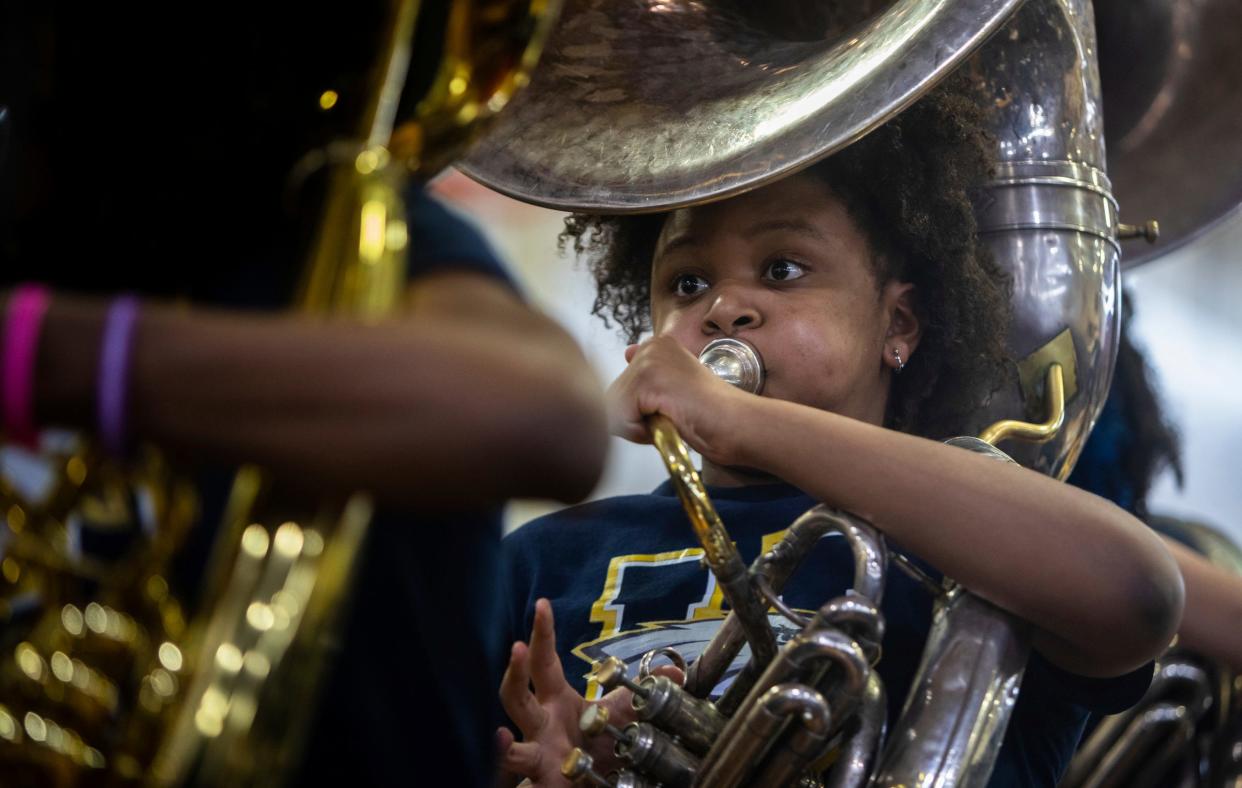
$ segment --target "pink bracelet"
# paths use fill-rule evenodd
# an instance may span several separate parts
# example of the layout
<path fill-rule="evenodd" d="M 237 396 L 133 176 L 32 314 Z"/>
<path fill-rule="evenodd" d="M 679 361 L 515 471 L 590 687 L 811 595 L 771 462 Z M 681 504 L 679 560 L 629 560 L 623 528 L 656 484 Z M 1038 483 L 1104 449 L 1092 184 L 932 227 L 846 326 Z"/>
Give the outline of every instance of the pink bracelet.
<path fill-rule="evenodd" d="M 38 432 L 34 416 L 34 388 L 38 345 L 42 322 L 50 301 L 50 291 L 43 285 L 25 284 L 17 287 L 10 298 L 4 329 L 2 347 L 3 359 L 0 381 L 2 388 L 3 423 L 8 439 L 31 448 L 37 447 Z"/>

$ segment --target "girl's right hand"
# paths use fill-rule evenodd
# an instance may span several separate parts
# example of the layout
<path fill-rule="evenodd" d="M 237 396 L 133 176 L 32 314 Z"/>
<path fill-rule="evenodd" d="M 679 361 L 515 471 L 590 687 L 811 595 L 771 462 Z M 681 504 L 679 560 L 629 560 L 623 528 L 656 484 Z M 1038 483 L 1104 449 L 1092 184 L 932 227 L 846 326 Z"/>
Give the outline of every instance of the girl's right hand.
<path fill-rule="evenodd" d="M 627 368 L 608 389 L 607 396 L 610 431 L 621 438 L 640 443 L 650 443 L 652 439 L 645 420 L 648 416 L 659 413 L 670 419 L 688 445 L 716 464 L 728 464 L 727 451 L 722 442 L 729 432 L 718 428 L 731 422 L 722 412 L 739 399 L 753 396 L 732 387 L 718 378 L 672 337 L 657 336 L 641 344 L 628 347 L 626 351 Z"/>

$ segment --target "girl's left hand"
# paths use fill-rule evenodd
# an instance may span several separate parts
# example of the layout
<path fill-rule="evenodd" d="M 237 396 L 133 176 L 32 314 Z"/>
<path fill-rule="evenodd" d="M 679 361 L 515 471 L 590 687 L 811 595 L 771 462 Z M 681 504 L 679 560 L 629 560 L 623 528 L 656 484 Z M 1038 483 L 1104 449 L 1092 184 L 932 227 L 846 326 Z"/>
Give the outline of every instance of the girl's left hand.
<path fill-rule="evenodd" d="M 687 444 L 712 462 L 725 462 L 723 441 L 727 437 L 730 418 L 724 414 L 738 399 L 754 396 L 734 388 L 718 378 L 672 337 L 655 337 L 641 344 L 626 348 L 627 368 L 610 387 L 607 393 L 610 432 L 636 443 L 650 443 L 652 439 L 645 417 L 658 413 L 668 417 L 674 424 Z"/>
<path fill-rule="evenodd" d="M 553 611 L 547 598 L 536 601 L 534 623 L 529 646 L 515 642 L 499 693 L 504 710 L 523 733 L 523 741 L 517 742 L 509 729 L 502 727 L 495 733 L 502 771 L 497 786 L 510 786 L 525 778 L 521 785 L 531 788 L 570 788 L 570 781 L 561 774 L 560 767 L 572 747 L 581 747 L 593 757 L 597 771 L 606 773 L 622 765 L 616 756 L 611 738 L 603 735 L 588 738 L 580 731 L 579 720 L 589 703 L 572 687 L 564 676 L 556 648 Z M 610 719 L 616 727 L 623 728 L 636 718 L 630 690 L 617 687 L 597 702 L 608 710 Z M 665 675 L 681 685 L 685 677 L 675 666 L 661 665 L 652 671 L 653 675 Z"/>

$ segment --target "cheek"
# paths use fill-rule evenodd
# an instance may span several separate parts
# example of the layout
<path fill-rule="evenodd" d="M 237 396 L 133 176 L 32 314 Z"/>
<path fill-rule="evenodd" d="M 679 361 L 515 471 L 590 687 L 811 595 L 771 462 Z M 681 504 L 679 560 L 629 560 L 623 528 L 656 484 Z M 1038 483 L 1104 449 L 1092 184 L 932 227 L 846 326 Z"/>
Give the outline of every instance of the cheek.
<path fill-rule="evenodd" d="M 780 352 L 782 373 L 786 385 L 797 390 L 786 393 L 807 404 L 830 408 L 866 379 L 880 363 L 875 354 L 872 341 L 851 320 L 833 320 L 820 313 L 789 315 Z"/>
<path fill-rule="evenodd" d="M 791 332 L 785 351 L 783 367 L 788 370 L 792 382 L 807 390 L 825 393 L 834 392 L 852 378 L 858 366 L 858 354 L 851 344 L 839 335 L 801 329 Z"/>
<path fill-rule="evenodd" d="M 846 317 L 843 311 L 834 316 L 818 310 L 813 312 L 792 313 L 786 316 L 787 329 L 784 333 L 787 340 L 787 349 L 793 360 L 802 362 L 802 366 L 818 369 L 822 372 L 839 373 L 860 364 L 869 351 L 869 339 L 860 328 L 854 315 Z"/>

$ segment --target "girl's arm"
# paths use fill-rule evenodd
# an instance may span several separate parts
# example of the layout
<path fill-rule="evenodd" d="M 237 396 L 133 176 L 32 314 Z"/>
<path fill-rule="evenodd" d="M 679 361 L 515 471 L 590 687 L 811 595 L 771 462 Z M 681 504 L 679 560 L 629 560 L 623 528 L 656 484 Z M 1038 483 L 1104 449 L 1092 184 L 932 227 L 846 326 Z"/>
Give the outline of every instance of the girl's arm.
<path fill-rule="evenodd" d="M 1184 614 L 1178 632 L 1179 645 L 1227 665 L 1235 671 L 1242 671 L 1242 597 L 1242 577 L 1212 563 L 1201 555 L 1172 539 L 1164 538 L 1164 544 L 1176 560 L 1185 581 L 1186 601 Z"/>
<path fill-rule="evenodd" d="M 762 469 L 831 504 L 866 517 L 889 536 L 974 592 L 1036 625 L 1034 646 L 1053 663 L 1078 674 L 1103 676 L 1123 674 L 1161 653 L 1179 625 L 1183 598 L 1182 579 L 1175 562 L 1152 532 L 1123 510 L 1102 499 L 1036 473 L 963 450 L 790 403 L 754 398 L 739 404 L 742 415 L 732 418 L 735 428 L 719 458 L 722 463 Z"/>
<path fill-rule="evenodd" d="M 556 325 L 524 304 L 504 285 L 478 273 L 431 274 L 415 283 L 408 313 L 373 325 L 284 314 L 265 315 L 183 308 L 151 302 L 142 305 L 130 363 L 130 432 L 181 454 L 186 461 L 257 462 L 296 490 L 325 493 L 369 490 L 387 504 L 456 508 L 486 506 L 516 495 L 576 500 L 590 491 L 602 466 L 606 442 L 600 385 L 574 342 Z M 55 294 L 44 322 L 36 378 L 41 422 L 92 428 L 99 346 L 107 301 Z"/>
<path fill-rule="evenodd" d="M 1160 539 L 1143 524 L 1109 502 L 1036 473 L 983 456 L 797 404 L 745 394 L 718 381 L 672 340 L 656 339 L 640 353 L 610 393 L 615 411 L 614 430 L 626 438 L 644 440 L 643 414 L 659 412 L 671 417 L 689 443 L 711 463 L 763 470 L 828 503 L 867 518 L 890 537 L 981 596 L 1027 620 L 1036 627 L 1034 645 L 1048 660 L 1072 672 L 1092 676 L 1119 675 L 1151 659 L 1165 649 L 1177 628 L 1183 604 L 1182 576 Z"/>

